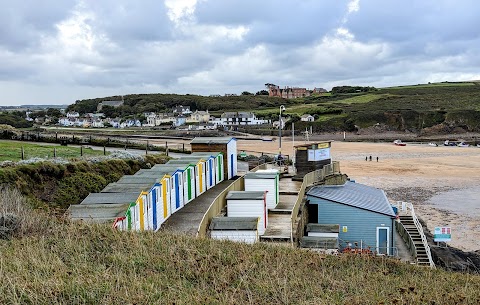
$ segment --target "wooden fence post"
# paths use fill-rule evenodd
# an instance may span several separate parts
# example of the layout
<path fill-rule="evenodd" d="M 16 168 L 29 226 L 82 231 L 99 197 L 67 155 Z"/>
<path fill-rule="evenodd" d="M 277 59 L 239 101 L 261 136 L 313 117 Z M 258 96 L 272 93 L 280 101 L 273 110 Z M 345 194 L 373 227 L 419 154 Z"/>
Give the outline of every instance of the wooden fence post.
<path fill-rule="evenodd" d="M 54 147 L 53 150 L 53 155 L 55 159 L 57 157 L 56 152 L 56 147 Z"/>
<path fill-rule="evenodd" d="M 83 146 L 81 146 L 80 149 L 80 155 L 83 156 Z"/>
<path fill-rule="evenodd" d="M 25 156 L 24 149 L 23 145 L 21 148 L 21 159 L 24 160 Z"/>

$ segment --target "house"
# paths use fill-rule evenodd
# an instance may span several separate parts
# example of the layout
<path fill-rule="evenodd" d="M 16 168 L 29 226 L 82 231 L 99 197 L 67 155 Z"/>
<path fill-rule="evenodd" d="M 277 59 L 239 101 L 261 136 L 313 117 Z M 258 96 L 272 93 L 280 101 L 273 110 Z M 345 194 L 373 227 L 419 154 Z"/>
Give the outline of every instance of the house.
<path fill-rule="evenodd" d="M 186 124 L 186 117 L 182 115 L 178 115 L 180 116 L 175 117 L 175 121 L 173 123 L 174 126 L 177 127 L 181 126 Z"/>
<path fill-rule="evenodd" d="M 192 123 L 205 123 L 209 122 L 210 118 L 210 115 L 208 111 L 199 111 L 197 110 L 191 114 L 189 120 L 188 118 L 187 122 Z"/>
<path fill-rule="evenodd" d="M 233 126 L 254 125 L 267 124 L 271 121 L 257 118 L 254 113 L 250 112 L 224 112 L 220 118 L 213 118 L 210 123 L 220 126 Z"/>
<path fill-rule="evenodd" d="M 328 92 L 327 90 L 323 88 L 319 88 L 315 87 L 313 90 L 313 93 L 318 94 L 326 93 Z"/>
<path fill-rule="evenodd" d="M 105 127 L 104 124 L 103 120 L 99 119 L 96 119 L 92 121 L 91 127 L 96 128 L 101 128 Z"/>
<path fill-rule="evenodd" d="M 301 116 L 300 120 L 306 122 L 313 122 L 315 120 L 313 116 L 309 114 L 305 114 Z"/>
<path fill-rule="evenodd" d="M 349 181 L 347 181 L 343 185 L 324 185 L 312 187 L 307 193 L 308 223 L 337 226 L 339 227 L 338 238 L 340 251 L 346 248 L 356 248 L 369 249 L 379 254 L 393 255 L 395 223 L 396 215 L 383 190 L 360 184 Z"/>
<path fill-rule="evenodd" d="M 97 112 L 99 112 L 102 110 L 103 106 L 110 106 L 116 108 L 123 105 L 124 103 L 123 98 L 122 96 L 122 100 L 118 100 L 104 101 L 100 102 L 97 106 Z"/>
<path fill-rule="evenodd" d="M 306 97 L 311 95 L 311 91 L 304 88 L 294 87 L 290 87 L 286 86 L 284 89 L 280 89 L 280 87 L 274 84 L 267 83 L 269 84 L 265 84 L 268 89 L 269 95 L 271 97 L 279 97 L 287 99 L 297 98 L 302 97 Z"/>
<path fill-rule="evenodd" d="M 187 115 L 192 113 L 191 109 L 190 111 L 190 106 L 176 105 L 177 106 L 173 107 L 172 112 L 175 114 Z"/>
<path fill-rule="evenodd" d="M 72 112 L 68 112 L 66 115 L 66 117 L 70 119 L 71 118 L 79 118 L 79 116 L 80 116 L 78 112 L 74 111 Z"/>

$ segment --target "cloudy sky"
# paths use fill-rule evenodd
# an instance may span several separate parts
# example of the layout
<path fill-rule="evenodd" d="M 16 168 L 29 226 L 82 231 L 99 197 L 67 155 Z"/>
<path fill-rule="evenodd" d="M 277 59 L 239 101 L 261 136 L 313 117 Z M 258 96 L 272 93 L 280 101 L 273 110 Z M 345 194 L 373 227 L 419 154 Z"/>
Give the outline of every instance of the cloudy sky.
<path fill-rule="evenodd" d="M 384 86 L 432 82 L 480 79 L 480 4 L 475 0 L 157 0 L 0 0 L 0 105 L 39 104 L 70 104 L 78 99 L 135 93 L 187 93 L 207 95 L 261 90 L 267 82 L 283 86 L 322 87 L 328 89 L 337 85 L 355 85 Z"/>

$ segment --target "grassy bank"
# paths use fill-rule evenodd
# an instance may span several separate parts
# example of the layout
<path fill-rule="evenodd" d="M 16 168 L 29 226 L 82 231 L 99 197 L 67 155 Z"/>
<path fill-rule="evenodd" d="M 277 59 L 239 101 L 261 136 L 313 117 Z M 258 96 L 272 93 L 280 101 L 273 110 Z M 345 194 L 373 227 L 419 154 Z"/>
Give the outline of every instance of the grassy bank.
<path fill-rule="evenodd" d="M 98 156 L 103 155 L 103 151 L 83 147 L 82 152 L 80 147 L 73 147 L 52 145 L 24 143 L 15 141 L 10 141 L 0 140 L 0 161 L 17 161 L 22 160 L 22 146 L 24 153 L 24 159 L 35 158 L 44 158 L 46 159 L 54 157 L 54 150 L 55 148 L 57 158 L 79 158 L 83 153 L 83 156 Z"/>
<path fill-rule="evenodd" d="M 191 238 L 163 232 L 155 233 L 132 233 L 111 231 L 110 227 L 63 223 L 55 223 L 49 232 L 0 242 L 0 279 L 0 300 L 2 304 L 216 304 L 476 304 L 480 296 L 480 276 L 420 268 L 381 258 L 369 258 L 352 256 L 328 257 L 298 249 L 262 244 L 250 245 Z"/>
<path fill-rule="evenodd" d="M 0 184 L 11 186 L 16 188 L 32 202 L 35 206 L 56 209 L 61 213 L 72 204 L 79 204 L 90 192 L 99 192 L 109 183 L 117 181 L 124 175 L 129 175 L 133 174 L 142 168 L 148 168 L 155 164 L 165 163 L 169 158 L 164 155 L 150 155 L 136 159 L 113 159 L 96 162 L 92 162 L 75 160 L 67 164 L 57 164 L 49 162 L 43 162 L 0 168 Z"/>

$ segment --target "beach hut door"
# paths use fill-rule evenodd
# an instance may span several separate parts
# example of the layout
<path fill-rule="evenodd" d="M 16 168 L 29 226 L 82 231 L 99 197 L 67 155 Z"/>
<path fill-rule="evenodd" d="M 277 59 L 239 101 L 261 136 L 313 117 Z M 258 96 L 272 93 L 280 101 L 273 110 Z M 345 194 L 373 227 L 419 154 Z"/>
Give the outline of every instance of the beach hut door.
<path fill-rule="evenodd" d="M 387 227 L 377 227 L 377 236 L 376 241 L 377 253 L 389 255 L 389 228 Z"/>

